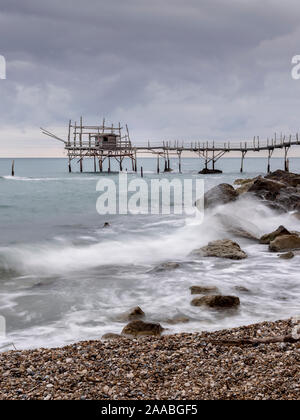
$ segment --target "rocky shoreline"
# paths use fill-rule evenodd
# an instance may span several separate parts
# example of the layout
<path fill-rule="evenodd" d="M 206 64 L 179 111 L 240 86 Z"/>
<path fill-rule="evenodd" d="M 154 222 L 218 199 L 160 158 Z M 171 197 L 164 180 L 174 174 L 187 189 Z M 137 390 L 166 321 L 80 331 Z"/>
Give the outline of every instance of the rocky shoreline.
<path fill-rule="evenodd" d="M 167 335 L 158 337 L 142 337 L 135 339 L 116 337 L 112 340 L 81 342 L 61 348 L 12 351 L 0 354 L 0 400 L 33 399 L 50 400 L 54 399 L 141 400 L 153 399 L 174 400 L 231 399 L 238 400 L 253 399 L 296 400 L 300 399 L 300 342 L 270 342 L 244 345 L 243 340 L 251 338 L 260 338 L 285 336 L 292 333 L 295 323 L 291 320 L 269 322 L 210 333 L 206 332 L 199 333 Z"/>

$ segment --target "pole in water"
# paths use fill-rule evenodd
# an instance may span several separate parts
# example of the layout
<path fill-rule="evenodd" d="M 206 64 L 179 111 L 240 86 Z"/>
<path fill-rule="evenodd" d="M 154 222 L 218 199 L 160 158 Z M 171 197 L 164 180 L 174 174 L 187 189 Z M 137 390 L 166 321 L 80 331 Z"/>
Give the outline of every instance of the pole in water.
<path fill-rule="evenodd" d="M 143 179 L 143 167 L 141 167 L 141 176 Z"/>
<path fill-rule="evenodd" d="M 108 159 L 108 173 L 112 172 L 111 171 L 111 167 L 110 156 Z"/>
<path fill-rule="evenodd" d="M 69 172 L 70 174 L 72 172 L 71 163 L 71 159 L 69 158 L 68 166 Z"/>
<path fill-rule="evenodd" d="M 12 164 L 11 176 L 14 176 L 15 174 L 14 165 L 15 167 L 15 162 L 13 159 Z"/>
<path fill-rule="evenodd" d="M 82 157 L 80 160 L 80 171 L 82 174 L 83 170 L 83 161 L 82 163 L 83 159 Z"/>
<path fill-rule="evenodd" d="M 158 175 L 160 171 L 159 162 L 159 153 L 157 156 L 157 173 Z"/>

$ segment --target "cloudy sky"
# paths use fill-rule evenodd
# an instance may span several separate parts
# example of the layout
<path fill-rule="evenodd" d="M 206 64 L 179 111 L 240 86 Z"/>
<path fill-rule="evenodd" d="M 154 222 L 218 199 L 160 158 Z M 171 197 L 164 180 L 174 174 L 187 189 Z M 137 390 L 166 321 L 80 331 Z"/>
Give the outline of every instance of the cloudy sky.
<path fill-rule="evenodd" d="M 134 0 L 21 0 L 0 0 L 0 54 L 5 57 L 7 64 L 7 80 L 0 80 L 0 156 L 63 156 L 62 145 L 40 134 L 40 126 L 56 131 L 60 136 L 65 134 L 68 119 L 78 120 L 82 114 L 86 121 L 95 124 L 105 116 L 108 121 L 128 123 L 134 143 L 141 144 L 149 139 L 211 140 L 222 141 L 251 139 L 254 135 L 271 136 L 275 132 L 300 132 L 300 80 L 292 80 L 291 73 L 293 56 L 300 53 L 300 4 L 298 0 Z"/>

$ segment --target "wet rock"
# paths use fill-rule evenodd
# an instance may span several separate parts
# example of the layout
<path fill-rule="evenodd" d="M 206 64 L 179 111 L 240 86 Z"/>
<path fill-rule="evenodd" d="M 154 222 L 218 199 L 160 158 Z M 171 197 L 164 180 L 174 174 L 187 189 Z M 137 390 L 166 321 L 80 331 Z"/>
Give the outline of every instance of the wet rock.
<path fill-rule="evenodd" d="M 155 272 L 169 271 L 177 269 L 180 267 L 180 264 L 176 262 L 165 262 L 158 266 L 153 269 L 154 273 Z"/>
<path fill-rule="evenodd" d="M 248 184 L 254 182 L 254 180 L 258 179 L 256 178 L 249 178 L 245 179 L 236 179 L 234 182 L 235 185 L 241 185 Z"/>
<path fill-rule="evenodd" d="M 111 333 L 107 333 L 105 334 L 100 338 L 103 340 L 111 340 L 120 338 L 122 336 L 119 334 Z"/>
<path fill-rule="evenodd" d="M 275 200 L 281 189 L 286 187 L 287 186 L 283 183 L 278 181 L 274 181 L 269 179 L 264 178 L 260 178 L 256 180 L 255 180 L 248 190 L 248 192 L 254 193 L 254 194 L 260 198 L 267 200 Z"/>
<path fill-rule="evenodd" d="M 118 316 L 117 319 L 119 321 L 130 321 L 140 319 L 145 317 L 145 314 L 143 310 L 138 306 L 135 306 L 137 307 L 132 308 L 128 311 Z"/>
<path fill-rule="evenodd" d="M 123 328 L 122 333 L 123 335 L 136 336 L 157 336 L 161 335 L 161 334 L 164 329 L 159 323 L 156 323 L 146 322 L 139 320 L 135 320 L 137 321 L 132 321 Z"/>
<path fill-rule="evenodd" d="M 211 169 L 205 168 L 203 169 L 197 173 L 201 174 L 219 174 L 223 173 L 222 170 L 215 169 Z"/>
<path fill-rule="evenodd" d="M 185 323 L 189 322 L 190 320 L 189 318 L 183 315 L 177 315 L 172 318 L 166 320 L 165 322 L 172 325 L 178 324 Z"/>
<path fill-rule="evenodd" d="M 103 226 L 103 228 L 107 228 L 110 227 L 110 223 L 109 222 L 105 222 Z"/>
<path fill-rule="evenodd" d="M 264 178 L 282 182 L 293 187 L 297 187 L 300 183 L 300 176 L 297 174 L 280 170 L 276 170 L 276 171 L 269 174 Z"/>
<path fill-rule="evenodd" d="M 207 306 L 213 308 L 229 308 L 236 307 L 240 305 L 240 300 L 237 296 L 233 296 L 211 295 L 213 296 L 205 296 L 198 298 L 193 299 L 191 303 L 192 306 Z"/>
<path fill-rule="evenodd" d="M 294 258 L 295 254 L 291 251 L 286 253 L 280 254 L 279 253 L 279 258 L 287 260 L 290 259 Z"/>
<path fill-rule="evenodd" d="M 278 227 L 278 229 L 271 233 L 263 235 L 260 239 L 260 244 L 269 244 L 275 239 L 280 236 L 287 235 L 291 235 L 291 231 L 290 233 L 285 227 L 281 225 L 281 226 Z"/>
<path fill-rule="evenodd" d="M 207 257 L 211 257 L 226 258 L 235 260 L 239 260 L 247 258 L 247 254 L 240 248 L 239 244 L 228 239 L 223 240 L 218 240 L 210 243 L 206 246 L 192 252 L 191 254 L 192 256 Z"/>
<path fill-rule="evenodd" d="M 285 235 L 277 237 L 276 239 L 271 242 L 270 243 L 269 247 L 270 251 L 276 252 L 283 251 L 288 251 L 298 249 L 300 249 L 300 237 L 297 235 L 290 234 L 292 235 Z"/>
<path fill-rule="evenodd" d="M 223 183 L 225 184 L 220 184 L 206 192 L 204 195 L 204 207 L 207 208 L 211 208 L 222 204 L 226 204 L 228 203 L 236 200 L 238 196 L 238 194 L 234 188 L 231 185 Z"/>
<path fill-rule="evenodd" d="M 235 286 L 235 290 L 243 293 L 250 293 L 250 290 L 243 286 Z"/>
<path fill-rule="evenodd" d="M 215 293 L 219 292 L 218 288 L 213 286 L 191 286 L 190 289 L 192 295 L 197 294 Z"/>

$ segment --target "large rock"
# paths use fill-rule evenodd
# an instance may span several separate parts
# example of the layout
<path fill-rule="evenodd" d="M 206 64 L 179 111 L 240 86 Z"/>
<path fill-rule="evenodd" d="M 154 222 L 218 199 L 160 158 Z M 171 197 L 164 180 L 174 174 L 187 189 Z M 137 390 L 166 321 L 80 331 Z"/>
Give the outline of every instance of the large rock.
<path fill-rule="evenodd" d="M 215 293 L 219 292 L 218 288 L 214 286 L 191 286 L 190 289 L 192 295 L 197 294 L 204 294 Z"/>
<path fill-rule="evenodd" d="M 207 306 L 213 308 L 229 308 L 236 307 L 240 305 L 240 300 L 237 296 L 233 296 L 211 295 L 213 296 L 205 296 L 198 298 L 193 299 L 191 303 L 191 305 L 196 306 Z"/>
<path fill-rule="evenodd" d="M 278 181 L 274 181 L 269 179 L 264 178 L 260 178 L 256 180 L 255 180 L 248 190 L 248 192 L 254 193 L 254 194 L 260 198 L 267 200 L 275 200 L 281 189 L 286 187 L 287 186 L 283 183 Z"/>
<path fill-rule="evenodd" d="M 138 306 L 132 308 L 126 312 L 118 316 L 117 319 L 119 321 L 130 321 L 140 319 L 145 317 L 145 314 L 143 310 Z"/>
<path fill-rule="evenodd" d="M 289 234 L 291 235 L 285 235 L 277 237 L 276 239 L 271 242 L 270 243 L 269 247 L 270 251 L 276 252 L 283 251 L 288 251 L 293 250 L 300 249 L 300 238 L 299 236 L 294 234 Z"/>
<path fill-rule="evenodd" d="M 211 257 L 226 258 L 235 260 L 239 260 L 247 258 L 247 254 L 240 248 L 239 244 L 228 239 L 223 240 L 218 240 L 210 243 L 206 246 L 199 249 L 195 250 L 191 253 L 192 256 L 207 257 Z"/>
<path fill-rule="evenodd" d="M 263 235 L 260 239 L 260 243 L 263 244 L 269 244 L 278 237 L 280 236 L 287 235 L 291 235 L 291 231 L 290 233 L 285 227 L 281 225 L 278 229 L 271 233 Z"/>
<path fill-rule="evenodd" d="M 282 182 L 293 187 L 297 187 L 300 183 L 300 177 L 298 174 L 287 172 L 282 170 L 278 170 L 276 171 L 271 173 L 266 176 L 265 178 Z"/>
<path fill-rule="evenodd" d="M 135 336 L 133 337 L 140 336 L 160 336 L 164 328 L 158 323 L 145 322 L 140 320 L 136 320 L 131 322 L 124 327 L 122 331 L 122 335 Z"/>
<path fill-rule="evenodd" d="M 236 200 L 238 196 L 238 194 L 234 188 L 231 185 L 223 183 L 225 184 L 220 184 L 206 192 L 204 195 L 204 207 L 207 208 L 211 208 L 222 204 L 226 204 L 228 203 Z"/>

